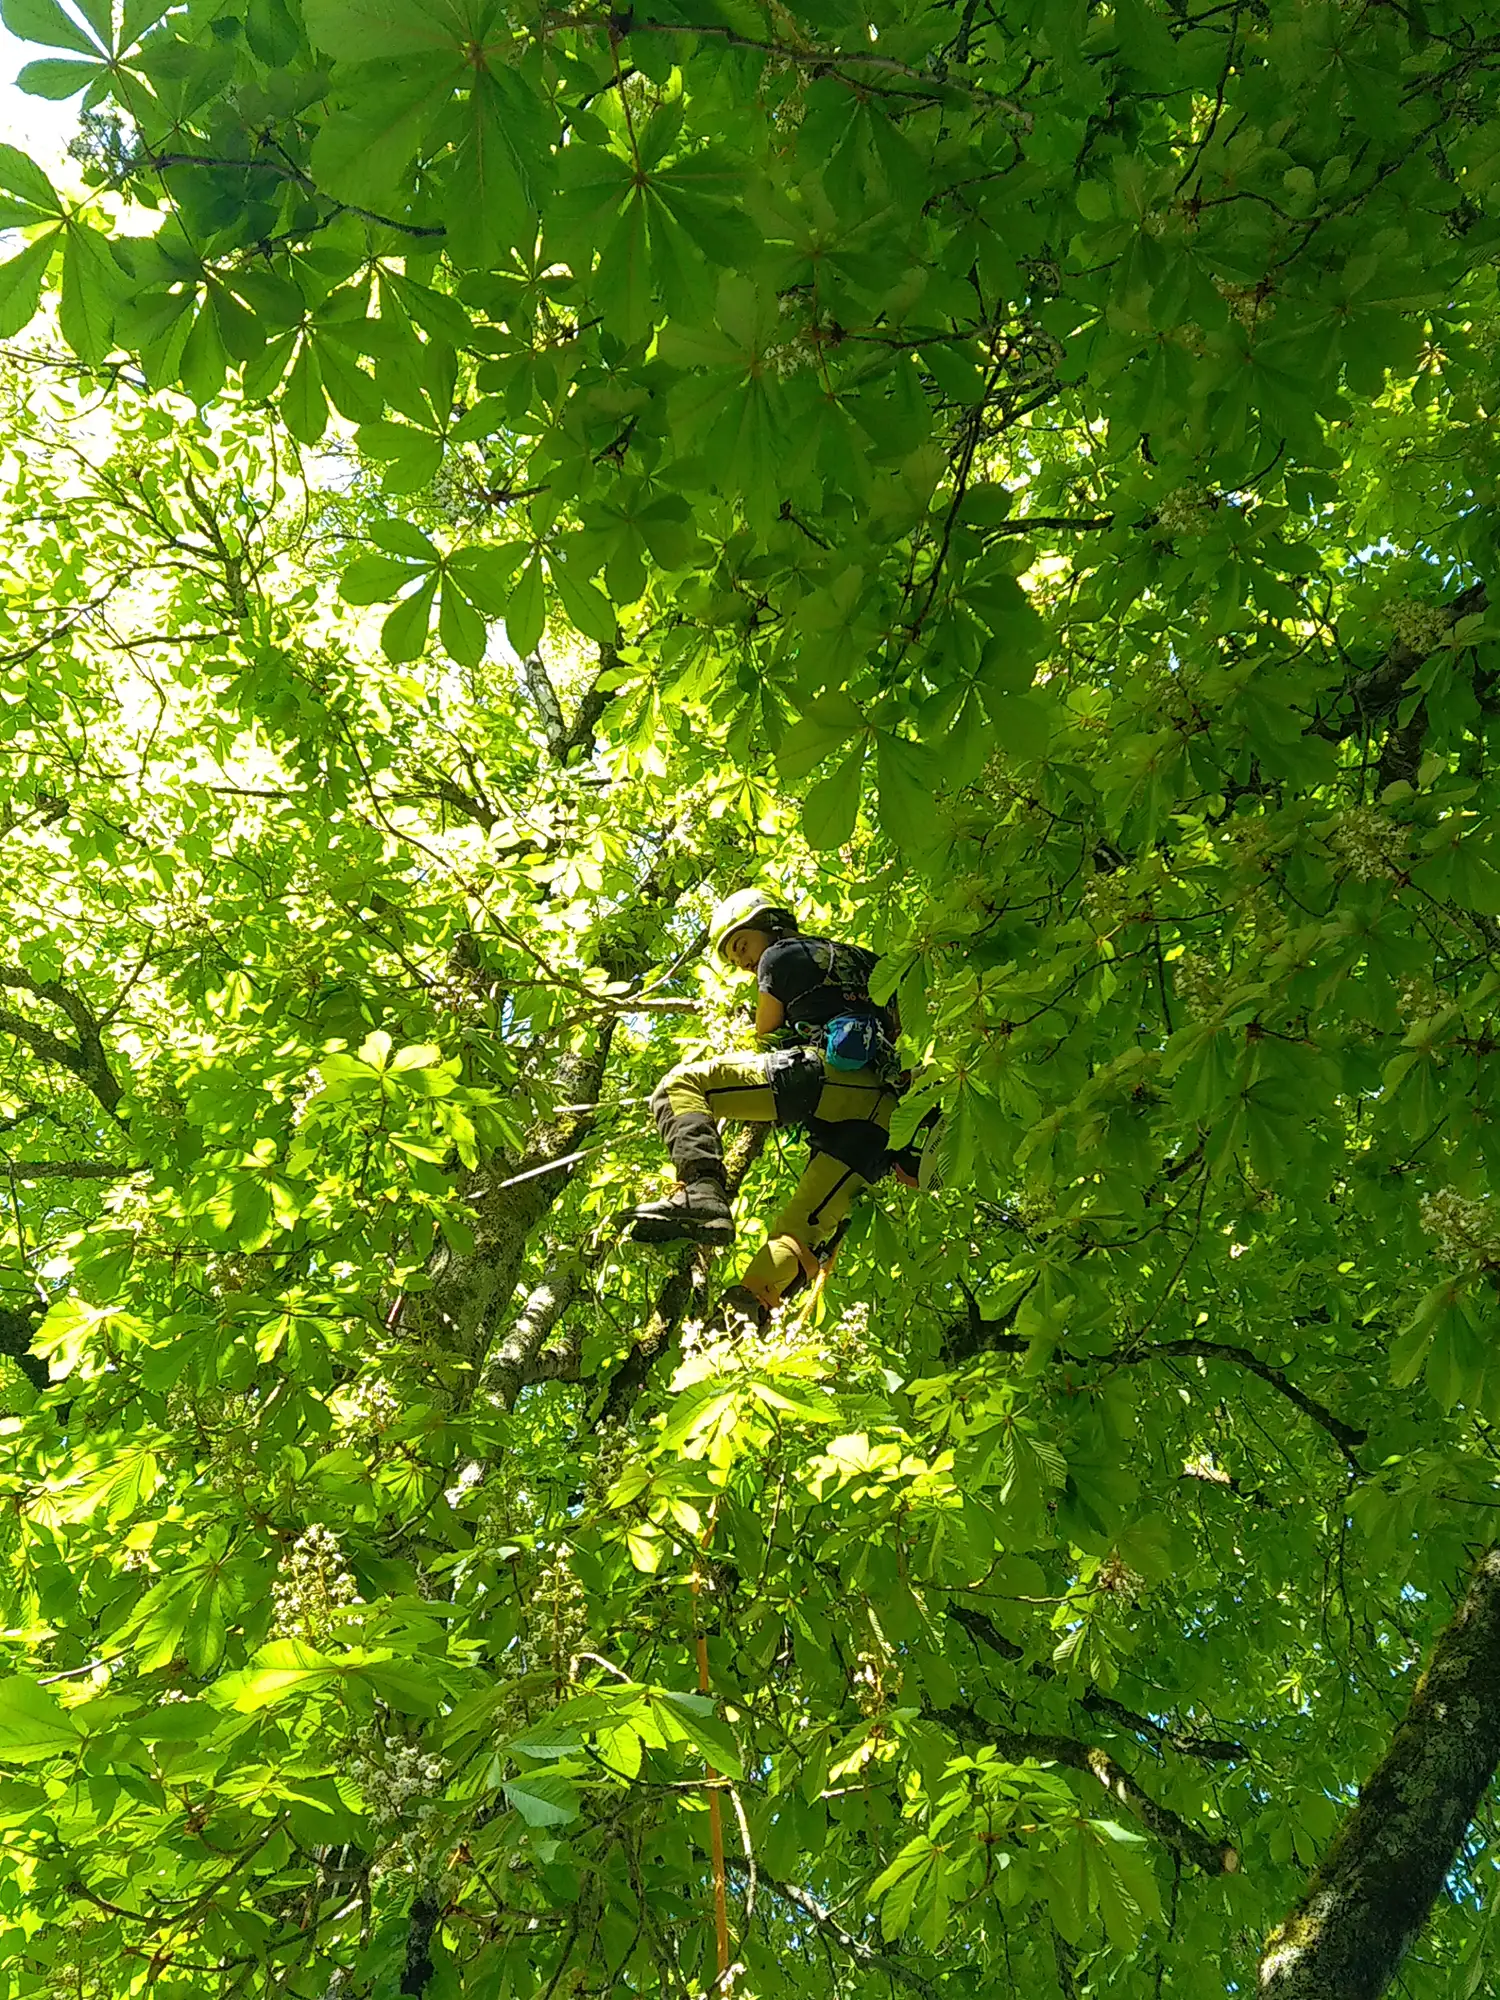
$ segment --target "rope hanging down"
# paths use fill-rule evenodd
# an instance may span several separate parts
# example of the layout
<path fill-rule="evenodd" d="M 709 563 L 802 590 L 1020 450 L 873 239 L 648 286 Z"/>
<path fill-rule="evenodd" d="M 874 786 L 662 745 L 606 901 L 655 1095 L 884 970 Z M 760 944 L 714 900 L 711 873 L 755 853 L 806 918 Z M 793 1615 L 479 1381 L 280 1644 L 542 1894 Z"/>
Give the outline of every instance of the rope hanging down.
<path fill-rule="evenodd" d="M 727 1994 L 731 1962 L 727 1900 L 726 1868 L 720 1790 L 722 1779 L 712 1763 L 705 1760 L 705 1786 L 709 1815 L 717 1962 L 717 1992 Z M 692 1611 L 698 1670 L 699 1693 L 711 1695 L 707 1642 L 702 1625 L 699 1603 L 702 1579 L 701 1553 L 706 1551 L 714 1526 L 714 1513 L 711 1509 L 700 1547 L 700 1561 L 695 1563 L 691 1577 Z"/>

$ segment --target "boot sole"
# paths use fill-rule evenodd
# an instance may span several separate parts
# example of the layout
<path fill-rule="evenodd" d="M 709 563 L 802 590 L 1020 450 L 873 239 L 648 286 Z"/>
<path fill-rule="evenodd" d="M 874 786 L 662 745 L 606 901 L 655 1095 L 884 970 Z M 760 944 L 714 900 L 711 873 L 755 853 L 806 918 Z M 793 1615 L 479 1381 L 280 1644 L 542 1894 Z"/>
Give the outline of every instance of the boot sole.
<path fill-rule="evenodd" d="M 651 1243 L 686 1241 L 721 1247 L 732 1245 L 735 1235 L 733 1223 L 695 1222 L 685 1218 L 680 1220 L 638 1218 L 634 1220 L 630 1233 L 635 1241 Z"/>

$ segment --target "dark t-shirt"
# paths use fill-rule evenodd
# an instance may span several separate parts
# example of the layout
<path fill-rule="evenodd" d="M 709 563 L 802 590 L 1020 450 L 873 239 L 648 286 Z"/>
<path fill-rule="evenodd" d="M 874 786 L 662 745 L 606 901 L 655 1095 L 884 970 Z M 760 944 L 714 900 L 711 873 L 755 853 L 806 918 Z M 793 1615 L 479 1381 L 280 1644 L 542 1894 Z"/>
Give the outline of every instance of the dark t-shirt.
<path fill-rule="evenodd" d="M 876 1018 L 889 1027 L 887 1010 L 873 1003 L 867 987 L 878 956 L 864 948 L 835 941 L 795 935 L 773 943 L 762 956 L 757 969 L 759 989 L 784 1004 L 788 1026 L 800 1030 L 821 1028 L 839 1016 L 851 1014 Z"/>

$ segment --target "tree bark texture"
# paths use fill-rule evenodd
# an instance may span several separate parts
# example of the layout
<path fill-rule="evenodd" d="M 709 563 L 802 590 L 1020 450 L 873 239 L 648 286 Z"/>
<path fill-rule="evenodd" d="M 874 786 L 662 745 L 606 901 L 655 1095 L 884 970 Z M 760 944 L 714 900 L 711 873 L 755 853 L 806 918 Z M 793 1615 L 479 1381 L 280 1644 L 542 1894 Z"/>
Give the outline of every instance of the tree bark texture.
<path fill-rule="evenodd" d="M 571 1167 L 561 1166 L 554 1172 L 526 1178 L 531 1168 L 564 1158 L 580 1145 L 594 1123 L 591 1113 L 572 1120 L 560 1120 L 533 1133 L 528 1153 L 518 1162 L 499 1155 L 470 1177 L 466 1190 L 475 1247 L 462 1254 L 441 1246 L 430 1263 L 431 1290 L 415 1299 L 406 1324 L 427 1331 L 444 1352 L 467 1365 L 475 1377 L 482 1370 L 499 1327 L 509 1311 L 531 1233 L 546 1216 L 571 1179 Z M 606 1067 L 615 1023 L 605 1022 L 588 1054 L 564 1059 L 556 1079 L 559 1094 L 582 1102 L 594 1099 Z"/>
<path fill-rule="evenodd" d="M 1481 1557 L 1459 1610 L 1440 1636 L 1384 1758 L 1362 1789 L 1358 1801 L 1296 1907 L 1269 1940 L 1258 1971 L 1262 2000 L 1374 2000 L 1387 1988 L 1421 1929 L 1457 1857 L 1464 1834 L 1500 1761 L 1500 1548 L 1499 1544 Z"/>

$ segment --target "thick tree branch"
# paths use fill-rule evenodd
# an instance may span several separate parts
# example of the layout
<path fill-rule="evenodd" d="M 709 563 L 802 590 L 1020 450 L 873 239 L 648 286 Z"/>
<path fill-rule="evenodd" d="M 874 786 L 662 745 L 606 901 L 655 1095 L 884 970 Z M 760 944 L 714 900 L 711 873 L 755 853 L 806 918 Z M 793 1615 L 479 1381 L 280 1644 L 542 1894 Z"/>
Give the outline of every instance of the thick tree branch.
<path fill-rule="evenodd" d="M 619 1422 L 627 1415 L 656 1365 L 669 1347 L 690 1305 L 699 1275 L 699 1251 L 687 1246 L 659 1291 L 644 1332 L 610 1378 L 592 1421 L 594 1429 L 609 1421 Z M 762 1152 L 771 1127 L 758 1125 L 750 1127 L 726 1157 L 726 1178 L 730 1194 L 737 1192 L 751 1166 Z"/>
<path fill-rule="evenodd" d="M 950 1604 L 947 1608 L 947 1616 L 958 1624 L 978 1642 L 1008 1662 L 1017 1662 L 1025 1657 L 1025 1649 L 1000 1631 L 989 1616 L 975 1607 Z"/>
<path fill-rule="evenodd" d="M 1107 1717 L 1123 1728 L 1162 1747 L 1209 1761 L 1235 1762 L 1247 1759 L 1249 1752 L 1236 1742 L 1202 1737 L 1177 1730 L 1137 1713 L 1091 1686 L 1079 1700 L 1078 1705 L 1092 1713 Z M 999 1630 L 990 1617 L 977 1607 L 951 1603 L 947 1608 L 948 1617 L 963 1628 L 977 1642 L 1011 1664 L 1025 1658 L 1025 1649 Z M 1038 1661 L 1029 1670 L 1038 1679 L 1053 1681 L 1057 1678 L 1046 1662 Z"/>
<path fill-rule="evenodd" d="M 568 732 L 558 697 L 545 664 L 538 653 L 521 659 L 522 676 L 540 716 L 550 752 L 555 759 L 562 761 Z"/>
<path fill-rule="evenodd" d="M 1019 515 L 984 530 L 986 536 L 1048 531 L 1090 532 L 1107 530 L 1114 525 L 1115 515 L 1108 514 L 1094 517 L 1080 517 L 1033 515 Z"/>
<path fill-rule="evenodd" d="M 582 1268 L 575 1258 L 556 1261 L 527 1298 L 522 1311 L 502 1343 L 492 1352 L 481 1385 L 507 1409 L 512 1408 L 521 1388 L 533 1380 L 548 1378 L 535 1372 L 543 1345 L 582 1287 Z"/>
<path fill-rule="evenodd" d="M 1216 1840 L 1149 1796 L 1105 1750 L 1067 1737 L 999 1729 L 969 1708 L 954 1706 L 934 1711 L 934 1717 L 962 1736 L 983 1738 L 1008 1762 L 1055 1763 L 1091 1776 L 1112 1798 L 1163 1844 L 1204 1873 L 1212 1875 L 1238 1872 L 1239 1852 L 1232 1844 Z"/>
<path fill-rule="evenodd" d="M 1235 1345 L 1191 1338 L 1150 1344 L 1132 1344 L 1098 1355 L 1081 1355 L 1059 1348 L 1052 1353 L 1054 1363 L 1077 1367 L 1132 1366 L 1165 1359 L 1198 1358 L 1223 1361 L 1250 1372 L 1288 1400 L 1334 1439 L 1355 1471 L 1362 1470 L 1354 1453 L 1367 1441 L 1367 1431 L 1348 1424 L 1296 1386 L 1281 1370 L 1263 1361 L 1249 1349 Z M 1026 1354 L 1032 1342 L 1004 1331 L 1014 1319 L 1014 1312 L 1000 1320 L 986 1322 L 973 1313 L 950 1326 L 943 1338 L 944 1353 L 952 1360 L 963 1360 L 981 1352 Z"/>
<path fill-rule="evenodd" d="M 470 1176 L 467 1191 L 474 1248 L 462 1254 L 444 1245 L 432 1258 L 430 1290 L 414 1297 L 407 1321 L 434 1336 L 443 1350 L 467 1369 L 470 1384 L 482 1379 L 490 1347 L 508 1307 L 526 1255 L 527 1240 L 567 1186 L 593 1119 L 589 1114 L 575 1120 L 554 1120 L 532 1134 L 532 1147 L 513 1174 L 503 1171 L 512 1162 L 495 1159 Z M 560 1095 L 569 1100 L 594 1100 L 607 1065 L 614 1024 L 610 1019 L 599 1030 L 589 1051 L 564 1062 L 556 1079 Z"/>
<path fill-rule="evenodd" d="M 1354 677 L 1338 694 L 1335 714 L 1318 716 L 1308 727 L 1308 733 L 1339 742 L 1390 716 L 1397 709 L 1409 679 L 1435 648 L 1417 648 L 1397 639 L 1373 667 Z M 1458 595 L 1448 606 L 1438 607 L 1450 628 L 1462 618 L 1486 611 L 1489 603 L 1485 586 L 1477 583 Z"/>
<path fill-rule="evenodd" d="M 1299 1389 L 1278 1369 L 1264 1362 L 1250 1350 L 1235 1345 L 1191 1339 L 1156 1344 L 1140 1353 L 1140 1360 L 1172 1357 L 1217 1359 L 1245 1369 L 1273 1388 L 1333 1437 L 1357 1470 L 1361 1470 L 1353 1456 L 1358 1447 L 1366 1443 L 1368 1432 L 1346 1424 L 1325 1407 Z M 1134 1353 L 1124 1352 L 1116 1358 L 1125 1363 L 1132 1363 L 1138 1358 Z"/>
<path fill-rule="evenodd" d="M 410 1912 L 406 1948 L 399 1993 L 404 1996 L 416 1996 L 418 2000 L 425 1991 L 434 1969 L 431 1953 L 432 1942 L 441 1918 L 441 1909 L 430 1891 L 420 1890 L 413 1899 Z"/>
<path fill-rule="evenodd" d="M 535 1356 L 527 1371 L 523 1386 L 549 1381 L 576 1382 L 582 1380 L 582 1355 L 583 1329 L 575 1322 L 566 1329 L 557 1344 L 545 1348 Z"/>
<path fill-rule="evenodd" d="M 65 1179 L 119 1181 L 151 1170 L 144 1165 L 110 1161 L 79 1162 L 73 1161 L 18 1161 L 0 1160 L 0 1169 L 16 1180 Z"/>
<path fill-rule="evenodd" d="M 1259 1991 L 1270 2000 L 1376 2000 L 1395 1976 L 1458 1858 L 1464 1835 L 1500 1761 L 1500 1545 L 1479 1559 L 1462 1604 L 1439 1638 L 1383 1760 L 1361 1789 L 1359 1798 L 1295 1909 L 1269 1940 L 1259 1970 Z"/>
<path fill-rule="evenodd" d="M 830 76 L 866 91 L 873 87 L 869 81 L 871 74 L 901 78 L 916 89 L 896 94 L 949 100 L 955 95 L 971 98 L 1012 117 L 1023 132 L 1032 129 L 1033 116 L 1015 102 L 952 74 L 940 79 L 914 66 L 867 50 L 832 51 L 754 39 L 720 23 L 694 24 L 647 21 L 632 23 L 632 33 L 716 37 L 731 46 L 757 52 L 806 69 L 814 76 Z M 609 16 L 559 12 L 544 17 L 544 27 L 601 30 L 613 30 Z M 855 79 L 839 74 L 845 65 L 855 69 Z"/>
<path fill-rule="evenodd" d="M 1250 1753 L 1243 1745 L 1231 1740 L 1211 1738 L 1173 1729 L 1141 1715 L 1091 1687 L 1081 1698 L 1080 1704 L 1085 1710 L 1113 1720 L 1121 1727 L 1155 1741 L 1158 1746 L 1207 1761 L 1233 1763 L 1247 1760 Z"/>
<path fill-rule="evenodd" d="M 600 645 L 597 672 L 584 692 L 571 722 L 567 726 L 557 752 L 560 761 L 566 763 L 573 754 L 592 745 L 599 720 L 615 696 L 614 689 L 602 689 L 599 684 L 604 675 L 618 669 L 621 663 L 617 649 L 611 645 Z"/>
<path fill-rule="evenodd" d="M 57 980 L 37 980 L 18 968 L 0 966 L 0 986 L 27 992 L 57 1008 L 71 1021 L 77 1033 L 77 1042 L 69 1042 L 55 1032 L 8 1009 L 0 1008 L 0 1030 L 11 1034 L 44 1061 L 68 1071 L 84 1085 L 113 1117 L 125 1090 L 112 1070 L 103 1045 L 99 1021 L 85 1000 Z"/>

